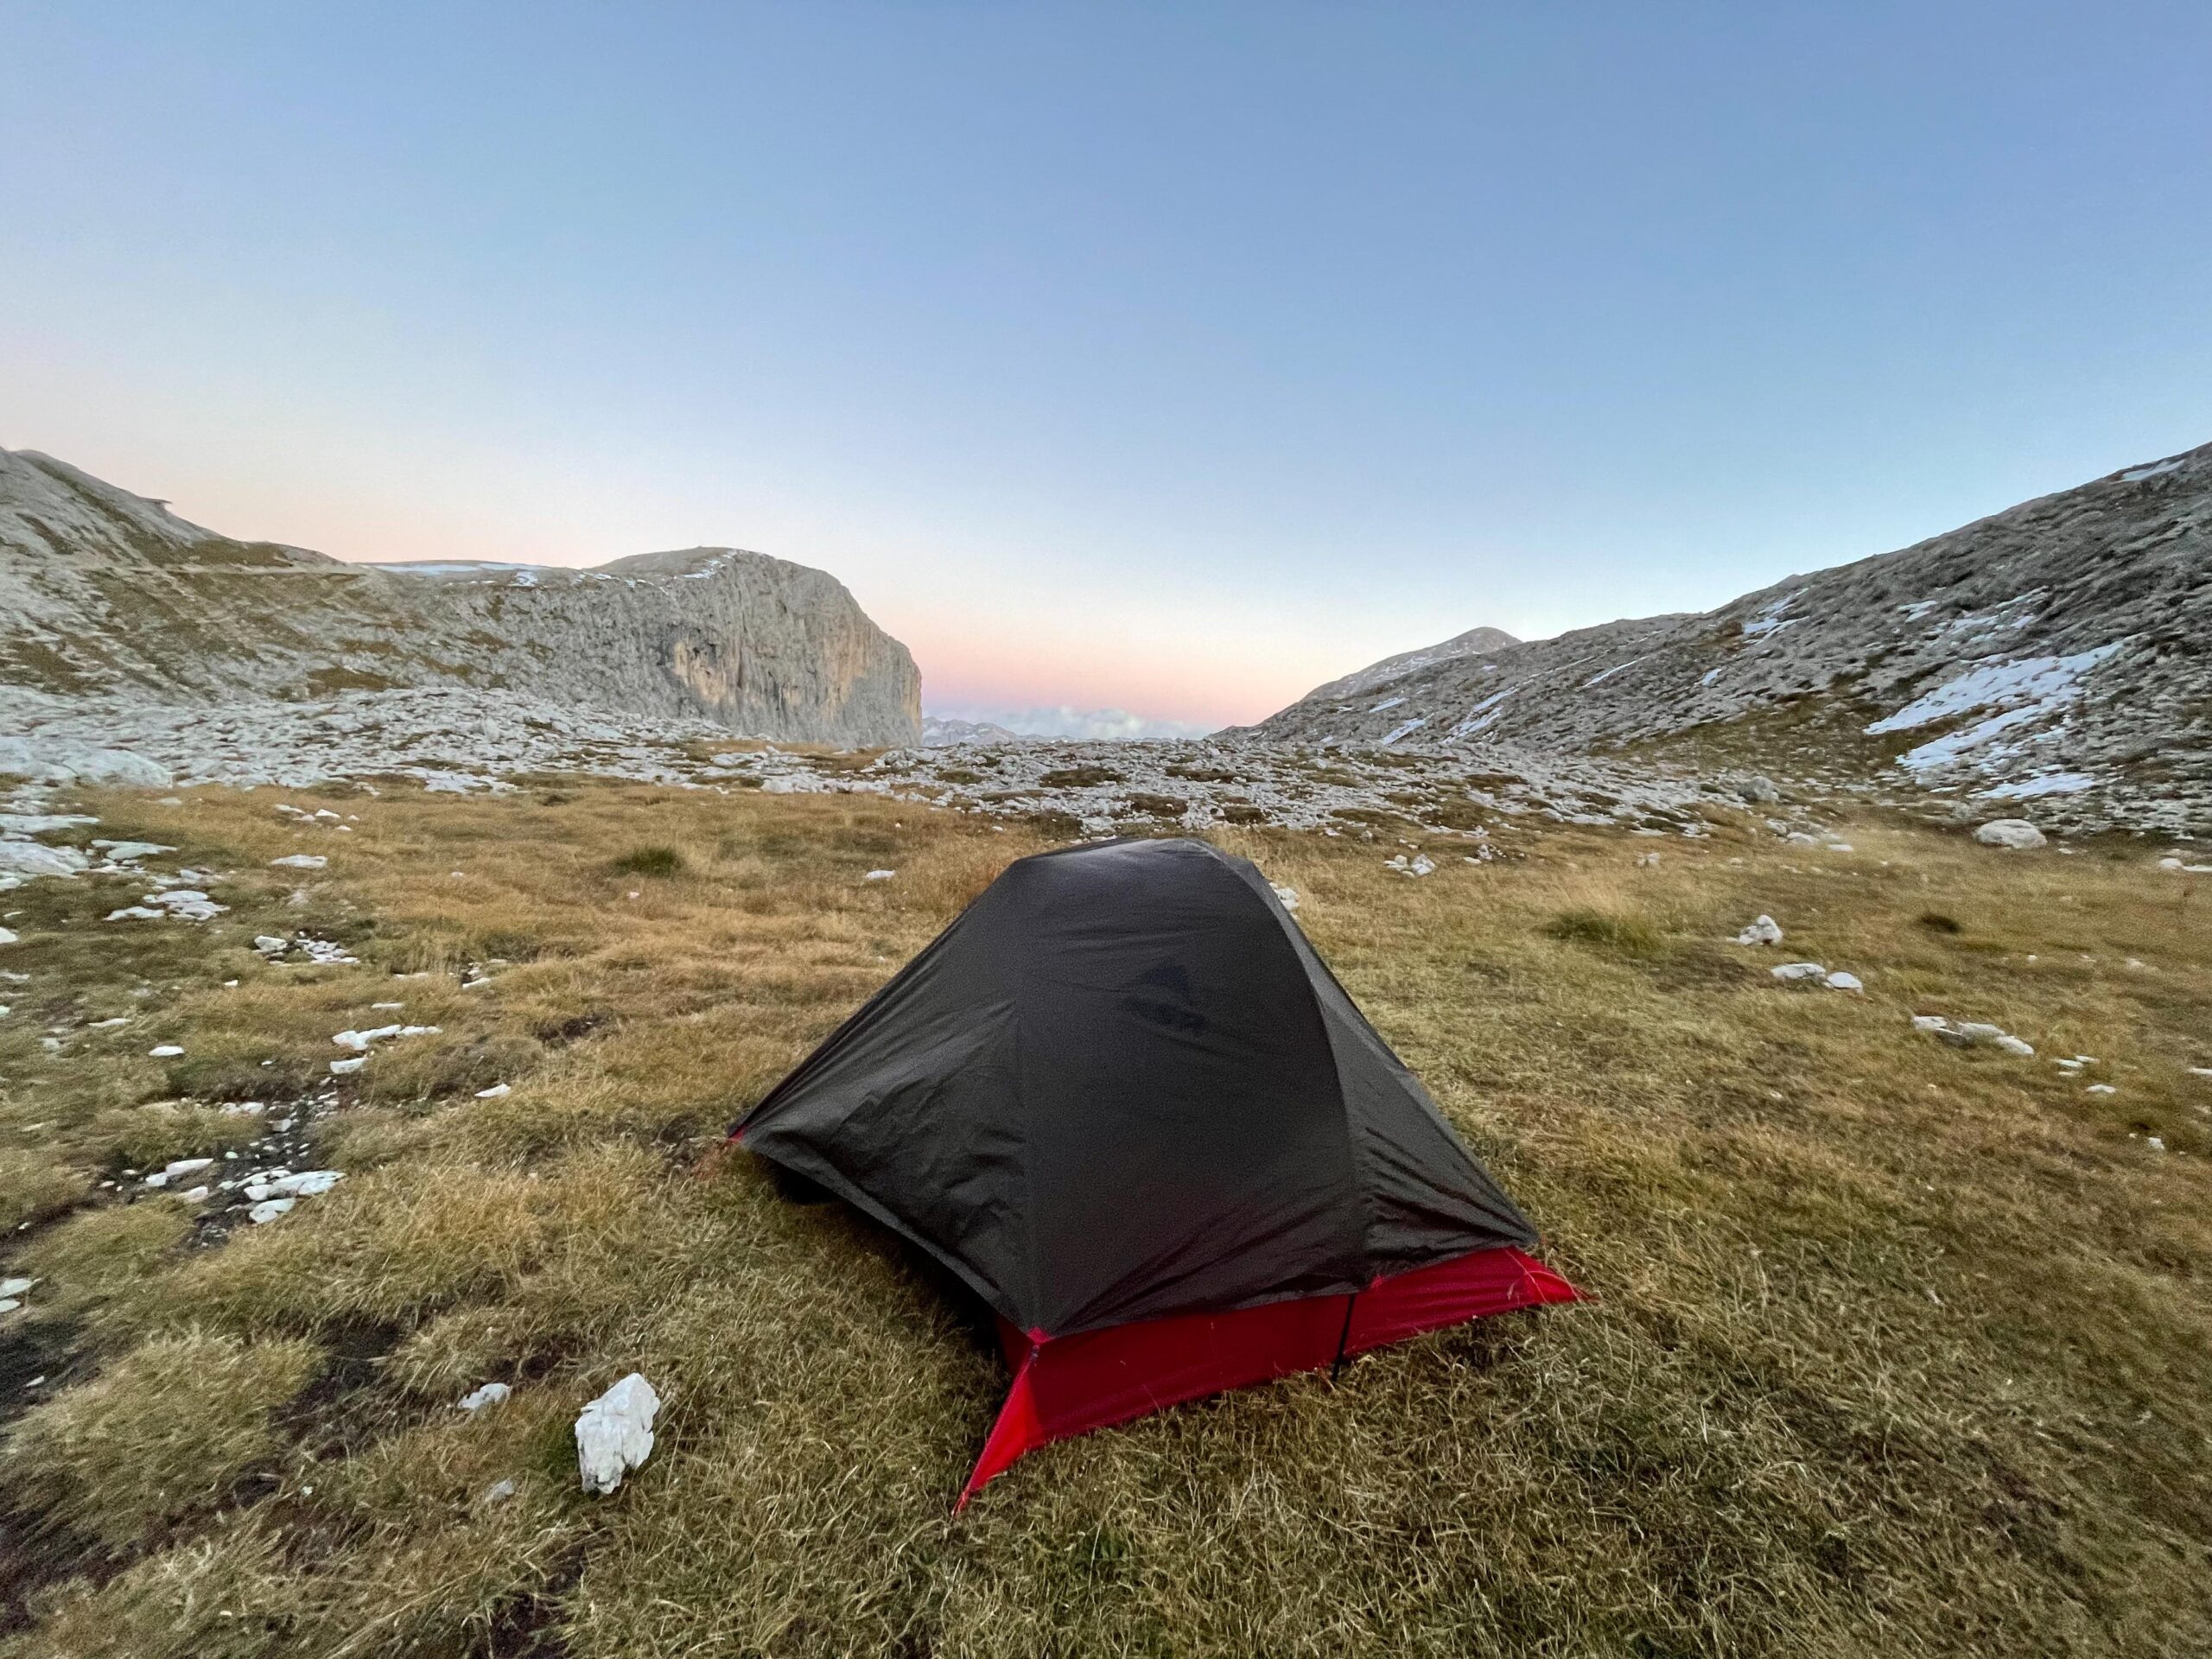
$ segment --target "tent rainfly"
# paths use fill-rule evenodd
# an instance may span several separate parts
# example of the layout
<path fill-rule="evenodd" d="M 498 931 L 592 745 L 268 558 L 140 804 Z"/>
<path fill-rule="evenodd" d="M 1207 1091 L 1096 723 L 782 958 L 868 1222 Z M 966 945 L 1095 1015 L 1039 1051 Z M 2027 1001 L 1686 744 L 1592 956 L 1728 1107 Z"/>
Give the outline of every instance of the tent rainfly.
<path fill-rule="evenodd" d="M 1577 1294 L 1532 1256 L 1536 1230 L 1460 1143 L 1420 1084 L 1363 1017 L 1254 865 L 1194 840 L 1090 843 L 1019 860 L 743 1119 L 732 1137 L 899 1232 L 964 1281 L 996 1313 L 1014 1382 L 960 1503 L 1030 1449 L 1165 1407 L 1342 1359 L 1419 1332 Z"/>

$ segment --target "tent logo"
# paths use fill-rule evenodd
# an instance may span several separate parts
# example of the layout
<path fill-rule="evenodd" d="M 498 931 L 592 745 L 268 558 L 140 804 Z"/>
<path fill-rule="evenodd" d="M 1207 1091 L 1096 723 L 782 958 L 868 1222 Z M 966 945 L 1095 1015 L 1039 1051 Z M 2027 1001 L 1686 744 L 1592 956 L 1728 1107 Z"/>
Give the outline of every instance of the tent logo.
<path fill-rule="evenodd" d="M 1165 960 L 1147 969 L 1135 982 L 1139 988 L 1122 997 L 1118 1005 L 1122 1010 L 1162 1029 L 1194 1035 L 1205 1033 L 1210 1021 L 1192 1006 L 1195 1001 L 1187 974 L 1179 963 Z"/>

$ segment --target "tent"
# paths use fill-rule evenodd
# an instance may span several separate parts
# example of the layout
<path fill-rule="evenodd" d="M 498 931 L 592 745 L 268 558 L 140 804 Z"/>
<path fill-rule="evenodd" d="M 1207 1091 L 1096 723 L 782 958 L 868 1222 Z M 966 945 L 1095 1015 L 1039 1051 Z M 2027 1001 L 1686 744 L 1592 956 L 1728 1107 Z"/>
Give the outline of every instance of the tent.
<path fill-rule="evenodd" d="M 1427 1330 L 1576 1294 L 1531 1256 L 1536 1231 L 1457 1139 L 1421 1085 L 1356 1008 L 1255 865 L 1194 840 L 1088 843 L 1019 860 L 735 1126 L 740 1143 L 876 1217 L 955 1273 L 995 1313 L 1014 1376 L 1007 1398 L 960 1502 L 1029 1449 L 1176 1403 L 1341 1359 Z"/>

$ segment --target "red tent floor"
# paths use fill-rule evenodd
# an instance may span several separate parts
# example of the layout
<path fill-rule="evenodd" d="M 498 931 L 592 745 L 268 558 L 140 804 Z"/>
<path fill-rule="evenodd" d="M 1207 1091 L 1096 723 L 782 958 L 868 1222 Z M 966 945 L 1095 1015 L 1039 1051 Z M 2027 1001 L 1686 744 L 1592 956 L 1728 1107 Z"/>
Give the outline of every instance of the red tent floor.
<path fill-rule="evenodd" d="M 1506 1247 L 1478 1250 L 1443 1262 L 1382 1279 L 1355 1295 L 1297 1299 L 1223 1313 L 1198 1313 L 1133 1323 L 1058 1338 L 1037 1338 L 1001 1321 L 1001 1334 L 1016 1372 L 1005 1403 L 959 1502 L 960 1506 L 1025 1453 L 1047 1443 L 1128 1421 L 1168 1406 L 1306 1370 L 1328 1369 L 1338 1360 L 1425 1332 L 1525 1306 L 1577 1300 L 1578 1293 L 1564 1279 L 1519 1249 Z"/>

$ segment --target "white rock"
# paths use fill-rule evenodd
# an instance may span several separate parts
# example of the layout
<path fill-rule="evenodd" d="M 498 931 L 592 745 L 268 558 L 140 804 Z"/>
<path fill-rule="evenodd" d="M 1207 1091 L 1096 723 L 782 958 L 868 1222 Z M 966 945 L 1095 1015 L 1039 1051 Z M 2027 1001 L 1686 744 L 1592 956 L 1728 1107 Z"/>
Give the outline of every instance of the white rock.
<path fill-rule="evenodd" d="M 21 1300 L 15 1299 L 0 1299 L 0 1314 L 7 1314 L 19 1310 L 22 1305 Z"/>
<path fill-rule="evenodd" d="M 54 875 L 69 876 L 85 868 L 89 861 L 83 854 L 72 848 L 50 848 L 37 842 L 0 840 L 0 871 L 30 876 Z"/>
<path fill-rule="evenodd" d="M 364 1054 L 355 1058 L 333 1060 L 329 1064 L 330 1072 L 334 1075 L 348 1075 L 360 1071 L 366 1064 L 367 1056 Z"/>
<path fill-rule="evenodd" d="M 166 912 L 142 906 L 132 906 L 118 909 L 109 913 L 104 919 L 110 921 L 126 919 L 163 919 Z"/>
<path fill-rule="evenodd" d="M 1758 945 L 1779 944 L 1783 938 L 1783 931 L 1770 916 L 1763 913 L 1739 932 L 1736 938 L 1737 943 L 1743 945 Z"/>
<path fill-rule="evenodd" d="M 1829 988 L 1853 992 L 1864 991 L 1863 982 L 1858 976 L 1844 970 L 1833 970 L 1826 976 L 1826 984 Z"/>
<path fill-rule="evenodd" d="M 199 1157 L 173 1160 L 165 1166 L 162 1173 L 172 1179 L 210 1167 L 215 1161 L 213 1157 Z"/>
<path fill-rule="evenodd" d="M 505 1097 L 511 1093 L 511 1085 L 503 1082 L 476 1092 L 474 1097 L 480 1099 L 490 1099 Z"/>
<path fill-rule="evenodd" d="M 14 1299 L 22 1297 L 39 1281 L 35 1278 L 16 1276 L 0 1279 L 0 1297 Z"/>
<path fill-rule="evenodd" d="M 1280 883 L 1270 883 L 1271 888 L 1285 909 L 1295 912 L 1300 904 L 1299 894 L 1294 887 Z"/>
<path fill-rule="evenodd" d="M 877 881 L 891 880 L 895 876 L 895 871 L 888 869 L 878 869 L 867 872 L 864 879 L 868 881 Z"/>
<path fill-rule="evenodd" d="M 2011 849 L 2032 849 L 2046 845 L 2046 837 L 2035 825 L 2024 819 L 1998 819 L 1983 823 L 1974 831 L 1974 837 L 1980 843 Z"/>
<path fill-rule="evenodd" d="M 256 937 L 253 942 L 253 947 L 256 951 L 266 955 L 282 954 L 289 949 L 289 941 L 281 938 L 264 935 Z"/>
<path fill-rule="evenodd" d="M 483 1496 L 483 1501 L 487 1504 L 498 1503 L 512 1498 L 515 1496 L 517 1490 L 515 1482 L 510 1478 L 504 1478 L 489 1487 Z"/>
<path fill-rule="evenodd" d="M 1771 975 L 1778 980 L 1790 982 L 1824 979 L 1827 972 L 1822 965 L 1807 961 L 1777 965 L 1770 969 Z"/>
<path fill-rule="evenodd" d="M 18 934 L 4 926 L 0 926 L 0 945 L 11 945 L 20 942 Z"/>
<path fill-rule="evenodd" d="M 148 1052 L 150 1058 L 172 1058 L 182 1056 L 186 1051 L 180 1046 L 170 1044 L 164 1044 L 155 1046 Z"/>
<path fill-rule="evenodd" d="M 582 1489 L 588 1493 L 607 1493 L 618 1489 L 626 1471 L 641 1465 L 653 1449 L 652 1426 L 661 1401 L 640 1373 L 632 1372 L 583 1408 L 574 1427 Z"/>
<path fill-rule="evenodd" d="M 343 1179 L 343 1173 L 336 1170 L 319 1170 L 296 1173 L 276 1174 L 263 1180 L 250 1183 L 244 1188 L 245 1196 L 251 1200 L 258 1200 L 317 1196 L 328 1191 Z"/>
<path fill-rule="evenodd" d="M 335 1046 L 356 1051 L 366 1051 L 372 1042 L 398 1034 L 402 1027 L 395 1023 L 382 1027 L 366 1029 L 347 1029 L 334 1034 L 332 1040 Z"/>
<path fill-rule="evenodd" d="M 2108 1096 L 2114 1095 L 2118 1092 L 2116 1086 L 2107 1084 L 2099 1083 L 2087 1085 L 2084 1093 Z"/>
<path fill-rule="evenodd" d="M 200 1203 L 206 1201 L 210 1195 L 210 1188 L 204 1184 L 190 1189 L 178 1195 L 187 1203 Z"/>
<path fill-rule="evenodd" d="M 457 1409 L 474 1414 L 484 1408 L 503 1403 L 510 1397 L 511 1387 L 504 1382 L 493 1382 L 480 1386 L 466 1395 L 457 1402 Z"/>
<path fill-rule="evenodd" d="M 254 1204 L 249 1211 L 249 1220 L 257 1225 L 269 1224 L 294 1209 L 296 1200 L 290 1198 L 277 1198 Z"/>
<path fill-rule="evenodd" d="M 111 862 L 127 862 L 177 850 L 174 846 L 142 841 L 114 841 L 95 840 L 92 845 L 105 851 Z"/>
<path fill-rule="evenodd" d="M 296 854 L 270 860 L 270 867 L 308 870 L 317 870 L 326 868 L 327 861 L 327 856 L 305 854 Z"/>
<path fill-rule="evenodd" d="M 2025 1041 L 2004 1031 L 2001 1027 L 1985 1022 L 1966 1022 L 1955 1025 L 1942 1016 L 1913 1016 L 1915 1028 L 1932 1034 L 1952 1046 L 1961 1047 L 1986 1045 L 2019 1057 L 2032 1058 L 2035 1052 Z"/>

